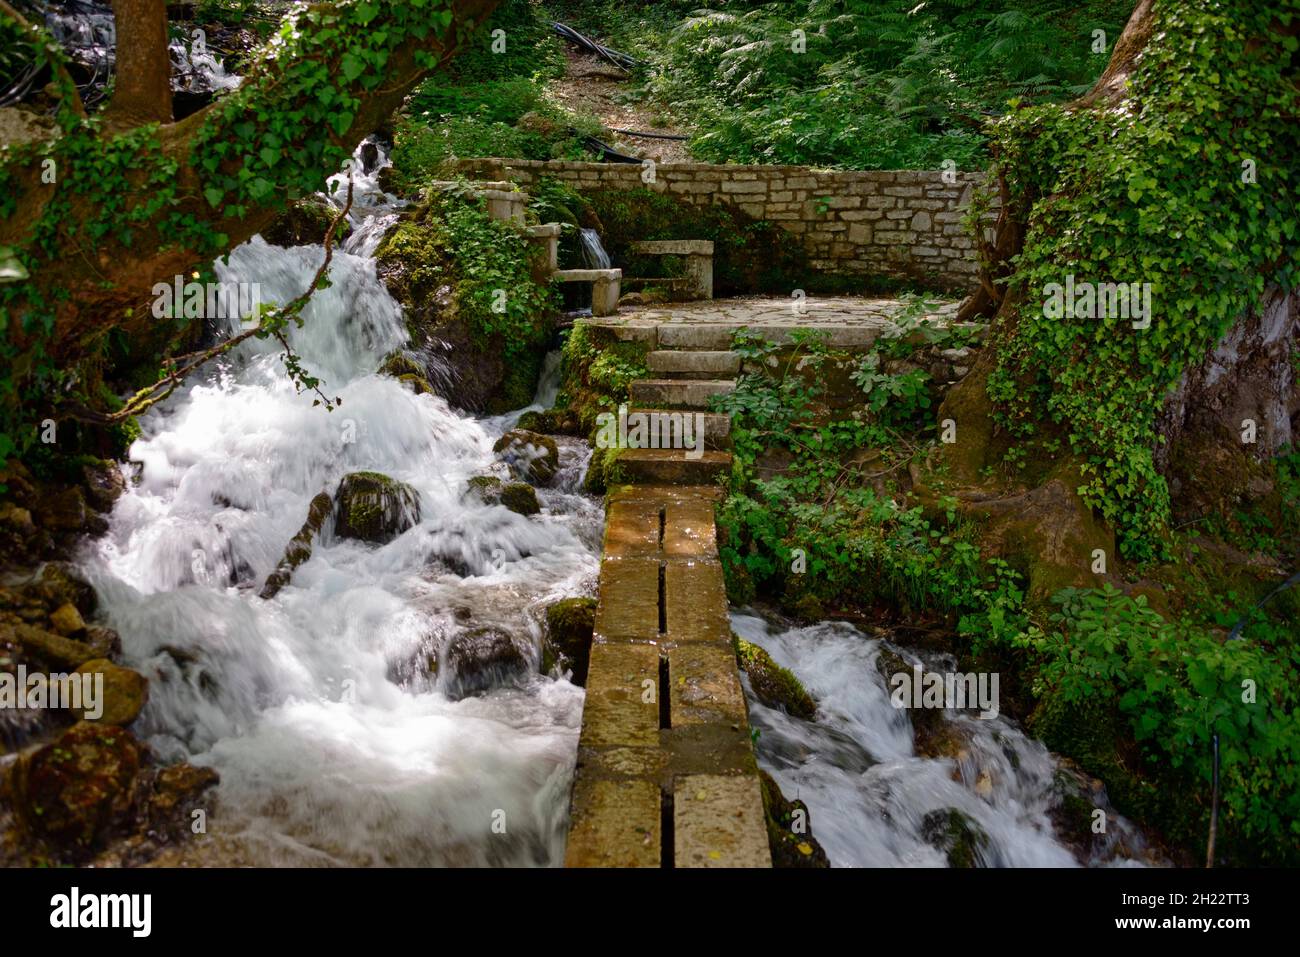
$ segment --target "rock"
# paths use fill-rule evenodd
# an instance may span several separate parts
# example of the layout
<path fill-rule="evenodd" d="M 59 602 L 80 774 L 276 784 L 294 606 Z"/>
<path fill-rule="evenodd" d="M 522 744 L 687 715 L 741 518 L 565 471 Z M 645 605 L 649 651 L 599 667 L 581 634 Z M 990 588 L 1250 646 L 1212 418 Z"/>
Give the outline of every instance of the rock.
<path fill-rule="evenodd" d="M 418 395 L 427 394 L 434 394 L 433 389 L 423 376 L 409 373 L 397 377 L 399 381 L 408 386 Z"/>
<path fill-rule="evenodd" d="M 100 512 L 109 512 L 117 500 L 125 490 L 126 486 L 125 480 L 116 463 L 109 460 L 83 465 L 83 483 L 89 505 Z"/>
<path fill-rule="evenodd" d="M 219 783 L 219 776 L 215 770 L 183 763 L 160 769 L 154 781 L 152 791 L 148 799 L 148 817 L 151 827 L 178 838 L 191 832 L 192 814 L 207 790 Z"/>
<path fill-rule="evenodd" d="M 37 531 L 30 510 L 6 502 L 0 509 L 0 525 L 13 532 L 24 535 L 32 535 Z"/>
<path fill-rule="evenodd" d="M 738 664 L 747 674 L 756 697 L 770 707 L 779 708 L 796 717 L 810 719 L 816 714 L 816 703 L 796 677 L 788 670 L 776 664 L 764 649 L 733 634 L 733 638 Z"/>
<path fill-rule="evenodd" d="M 92 845 L 113 825 L 121 822 L 131 807 L 132 783 L 140 766 L 140 751 L 133 737 L 121 728 L 80 721 L 54 742 L 43 747 L 19 762 L 10 780 L 11 793 L 24 825 L 34 833 L 72 848 L 85 849 Z"/>
<path fill-rule="evenodd" d="M 264 240 L 270 244 L 285 247 L 301 245 L 322 244 L 325 236 L 338 211 L 331 205 L 319 199 L 311 198 L 295 203 L 280 213 L 272 223 L 261 234 Z M 334 243 L 341 242 L 351 231 L 346 219 L 341 221 L 334 235 Z"/>
<path fill-rule="evenodd" d="M 65 562 L 50 562 L 44 566 L 35 584 L 39 592 L 53 608 L 70 601 L 84 617 L 92 616 L 97 607 L 97 597 L 93 587 L 80 576 L 71 565 Z"/>
<path fill-rule="evenodd" d="M 37 511 L 37 520 L 43 527 L 57 531 L 73 531 L 81 529 L 86 523 L 87 511 L 84 493 L 80 487 L 73 486 L 57 492 L 48 493 L 39 501 Z"/>
<path fill-rule="evenodd" d="M 0 641 L 15 641 L 21 645 L 25 654 L 33 656 L 56 670 L 74 670 L 83 664 L 96 658 L 96 651 L 85 644 L 27 624 L 0 625 Z M 12 639 L 8 633 L 12 628 Z"/>
<path fill-rule="evenodd" d="M 147 699 L 148 684 L 145 678 L 133 670 L 121 667 L 105 659 L 94 659 L 77 668 L 76 674 L 102 675 L 102 698 L 99 702 L 102 714 L 96 719 L 83 710 L 81 718 L 98 724 L 124 726 L 130 724 L 140 713 Z"/>
<path fill-rule="evenodd" d="M 379 368 L 379 373 L 397 378 L 409 375 L 424 377 L 426 370 L 420 363 L 405 352 L 397 351 L 388 355 Z"/>
<path fill-rule="evenodd" d="M 120 635 L 115 630 L 100 626 L 92 625 L 87 627 L 85 634 L 80 639 L 94 654 L 95 658 L 108 658 L 119 653 L 121 649 Z"/>
<path fill-rule="evenodd" d="M 446 684 L 448 696 L 459 699 L 522 677 L 529 670 L 527 661 L 511 637 L 498 629 L 486 627 L 463 632 L 453 638 L 447 648 L 445 657 L 449 672 Z"/>
<path fill-rule="evenodd" d="M 494 445 L 493 449 L 507 466 L 521 479 L 537 484 L 546 484 L 552 480 L 558 468 L 558 448 L 554 440 L 538 433 L 522 429 L 516 429 L 504 434 Z"/>
<path fill-rule="evenodd" d="M 85 631 L 86 625 L 75 605 L 70 602 L 66 602 L 54 611 L 50 616 L 50 622 L 58 633 L 64 636 L 73 636 Z"/>
<path fill-rule="evenodd" d="M 588 669 L 597 600 L 591 597 L 580 597 L 560 600 L 548 606 L 545 611 L 547 631 L 543 652 L 543 672 L 549 672 L 552 666 L 557 663 L 569 667 L 572 672 L 572 683 L 584 687 Z"/>
<path fill-rule="evenodd" d="M 566 435 L 581 436 L 582 432 L 578 416 L 572 410 L 555 408 L 543 411 L 531 410 L 522 414 L 517 423 L 517 429 L 552 435 Z"/>
<path fill-rule="evenodd" d="M 779 868 L 830 868 L 830 862 L 824 850 L 812 835 L 808 807 L 801 800 L 787 801 L 776 782 L 767 772 L 760 770 L 759 775 L 763 799 L 769 843 L 773 866 Z"/>
<path fill-rule="evenodd" d="M 922 837 L 933 846 L 946 853 L 949 866 L 955 868 L 974 868 L 980 866 L 980 859 L 989 846 L 989 838 L 969 816 L 954 807 L 929 812 L 923 819 L 921 827 Z"/>
<path fill-rule="evenodd" d="M 420 516 L 419 498 L 414 489 L 383 474 L 374 472 L 356 472 L 344 476 L 334 498 L 336 517 L 336 534 L 340 537 L 380 544 L 390 541 L 419 522 Z"/>
<path fill-rule="evenodd" d="M 527 484 L 518 482 L 504 483 L 494 476 L 477 476 L 469 480 L 469 492 L 486 504 L 499 504 L 521 515 L 528 516 L 539 513 L 541 509 L 534 489 Z"/>
<path fill-rule="evenodd" d="M 309 505 L 307 517 L 303 525 L 291 540 L 278 566 L 268 577 L 259 596 L 264 599 L 271 599 L 289 582 L 293 571 L 310 557 L 313 543 L 333 511 L 334 502 L 327 493 L 322 492 L 313 498 Z"/>

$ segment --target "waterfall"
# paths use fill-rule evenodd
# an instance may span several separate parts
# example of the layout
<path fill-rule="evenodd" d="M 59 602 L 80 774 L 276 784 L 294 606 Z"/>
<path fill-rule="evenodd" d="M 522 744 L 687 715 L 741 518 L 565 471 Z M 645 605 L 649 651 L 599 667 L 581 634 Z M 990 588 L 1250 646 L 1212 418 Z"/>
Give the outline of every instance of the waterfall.
<path fill-rule="evenodd" d="M 1032 867 L 1072 867 L 1079 863 L 1053 829 L 1052 812 L 1062 802 L 1056 786 L 1060 763 L 1041 743 L 1028 737 L 1004 716 L 983 720 L 965 712 L 945 711 L 941 719 L 960 743 L 954 757 L 922 757 L 914 751 L 914 729 L 906 710 L 893 707 L 888 687 L 876 664 L 888 646 L 843 622 L 824 622 L 804 628 L 778 628 L 757 615 L 733 613 L 732 628 L 743 638 L 764 648 L 778 665 L 791 669 L 817 701 L 819 711 L 810 722 L 756 701 L 745 677 L 751 725 L 758 731 L 757 754 L 760 766 L 774 777 L 788 800 L 802 799 L 808 806 L 812 833 L 823 846 L 833 866 L 946 866 L 946 855 L 925 838 L 926 815 L 956 809 L 988 838 L 975 857 L 981 866 Z M 1103 792 L 1094 799 L 1107 812 L 1107 831 L 1089 865 L 1129 866 L 1146 862 L 1149 852 L 1139 830 L 1105 803 Z M 914 665 L 921 659 L 904 649 L 889 649 Z"/>
<path fill-rule="evenodd" d="M 580 231 L 580 241 L 584 267 L 591 269 L 607 269 L 611 267 L 611 261 L 596 230 L 583 227 Z"/>
<path fill-rule="evenodd" d="M 185 760 L 216 768 L 222 777 L 208 821 L 213 840 L 196 839 L 181 849 L 189 864 L 558 864 L 562 856 L 583 692 L 565 679 L 533 673 L 481 695 L 455 700 L 446 646 L 455 635 L 484 626 L 504 631 L 538 663 L 543 605 L 594 588 L 601 528 L 601 506 L 576 491 L 587 451 L 580 442 L 563 442 L 559 478 L 538 494 L 544 513 L 528 518 L 465 496 L 468 478 L 497 470 L 492 445 L 505 423 L 457 415 L 439 396 L 415 394 L 376 371 L 385 354 L 407 340 L 400 309 L 376 276 L 372 253 L 396 204 L 365 174 L 356 174 L 352 237 L 332 258 L 329 288 L 317 291 L 289 338 L 307 368 L 344 402 L 331 414 L 294 391 L 274 345 L 254 339 L 196 375 L 141 420 L 142 433 L 129 452 L 139 477 L 113 508 L 108 534 L 90 545 L 80 564 L 98 591 L 106 623 L 122 633 L 124 661 L 150 679 L 149 701 L 135 728 L 163 761 Z M 377 547 L 325 536 L 275 599 L 262 600 L 257 593 L 306 515 L 310 499 L 356 470 L 378 470 L 415 488 L 423 520 L 390 543 Z M 285 301 L 304 290 L 322 259 L 320 245 L 281 249 L 255 237 L 215 266 L 221 282 L 260 283 L 263 301 Z"/>

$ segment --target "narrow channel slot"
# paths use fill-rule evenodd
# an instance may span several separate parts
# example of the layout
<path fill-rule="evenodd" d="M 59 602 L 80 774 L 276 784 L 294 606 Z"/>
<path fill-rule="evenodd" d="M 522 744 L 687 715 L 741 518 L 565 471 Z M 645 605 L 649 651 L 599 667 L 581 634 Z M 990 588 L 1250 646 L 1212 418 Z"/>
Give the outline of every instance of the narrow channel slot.
<path fill-rule="evenodd" d="M 675 867 L 675 853 L 674 817 L 673 813 L 674 803 L 672 792 L 667 789 L 663 789 L 661 799 L 661 867 L 670 869 Z"/>
<path fill-rule="evenodd" d="M 666 563 L 660 563 L 658 569 L 658 631 L 661 636 L 667 634 L 666 588 Z"/>
<path fill-rule="evenodd" d="M 667 655 L 661 655 L 659 659 L 659 724 L 661 730 L 671 729 L 670 685 L 669 662 Z"/>

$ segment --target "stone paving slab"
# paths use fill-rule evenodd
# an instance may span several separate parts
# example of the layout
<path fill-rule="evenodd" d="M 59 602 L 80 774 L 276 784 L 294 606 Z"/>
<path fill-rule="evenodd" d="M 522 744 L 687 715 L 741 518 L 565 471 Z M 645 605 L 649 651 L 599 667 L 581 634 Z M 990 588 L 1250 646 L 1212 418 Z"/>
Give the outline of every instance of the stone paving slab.
<path fill-rule="evenodd" d="M 671 725 L 674 729 L 693 724 L 724 724 L 737 729 L 747 724 L 747 709 L 743 690 L 735 664 L 735 652 L 729 640 L 683 644 L 668 651 Z"/>
<path fill-rule="evenodd" d="M 572 799 L 572 824 L 568 837 L 565 862 L 567 867 L 659 867 L 661 863 L 662 835 L 661 830 L 661 787 L 652 780 L 617 781 L 578 775 Z"/>
<path fill-rule="evenodd" d="M 622 558 L 605 560 L 602 564 L 598 582 L 598 596 L 594 628 L 594 642 L 623 641 L 654 641 L 660 637 L 659 618 L 660 561 L 656 558 Z"/>
<path fill-rule="evenodd" d="M 649 747 L 658 745 L 660 720 L 658 703 L 659 667 L 659 651 L 655 646 L 642 644 L 601 643 L 592 645 L 580 742 L 580 747 L 598 748 L 608 746 Z"/>
<path fill-rule="evenodd" d="M 689 561 L 669 563 L 665 570 L 667 635 L 673 643 L 730 640 L 730 628 L 724 576 L 719 562 L 714 559 L 706 561 Z"/>
<path fill-rule="evenodd" d="M 679 867 L 771 867 L 771 861 L 758 778 L 753 775 L 691 775 L 677 777 L 673 797 L 674 839 L 674 866 Z"/>

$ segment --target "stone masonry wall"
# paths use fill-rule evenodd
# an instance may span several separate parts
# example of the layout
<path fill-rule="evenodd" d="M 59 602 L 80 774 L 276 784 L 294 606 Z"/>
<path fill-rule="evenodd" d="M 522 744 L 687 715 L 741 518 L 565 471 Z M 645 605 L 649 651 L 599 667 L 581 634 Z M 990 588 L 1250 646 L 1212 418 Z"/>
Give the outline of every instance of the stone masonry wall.
<path fill-rule="evenodd" d="M 813 270 L 908 279 L 936 288 L 965 292 L 973 283 L 977 269 L 973 240 L 961 222 L 974 190 L 982 188 L 983 174 L 955 172 L 955 182 L 946 183 L 940 171 L 825 171 L 801 167 L 688 164 L 660 164 L 653 169 L 653 182 L 642 181 L 649 173 L 640 165 L 489 158 L 462 160 L 458 169 L 469 178 L 513 181 L 526 191 L 539 177 L 552 177 L 582 191 L 648 188 L 696 205 L 728 203 L 758 220 L 771 221 L 800 238 Z"/>

